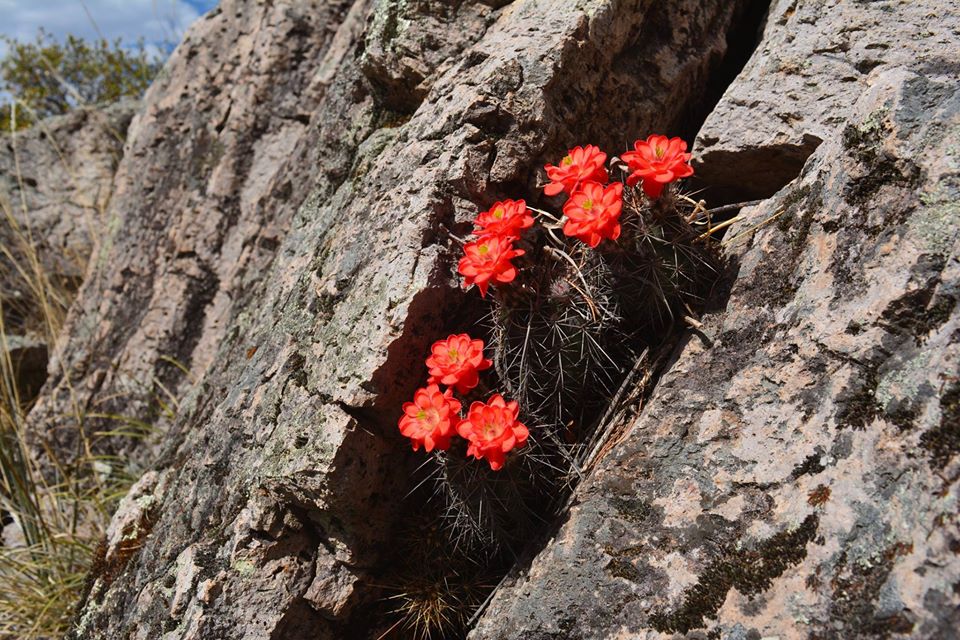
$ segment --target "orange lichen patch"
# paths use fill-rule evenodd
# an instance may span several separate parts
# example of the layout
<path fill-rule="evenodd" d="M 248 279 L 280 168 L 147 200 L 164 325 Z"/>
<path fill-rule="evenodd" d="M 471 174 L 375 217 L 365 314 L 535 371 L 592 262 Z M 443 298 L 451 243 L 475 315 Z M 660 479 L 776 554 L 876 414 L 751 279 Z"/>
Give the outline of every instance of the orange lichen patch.
<path fill-rule="evenodd" d="M 807 502 L 812 506 L 819 506 L 824 504 L 830 499 L 831 493 L 831 489 L 823 484 L 819 485 L 808 494 Z"/>

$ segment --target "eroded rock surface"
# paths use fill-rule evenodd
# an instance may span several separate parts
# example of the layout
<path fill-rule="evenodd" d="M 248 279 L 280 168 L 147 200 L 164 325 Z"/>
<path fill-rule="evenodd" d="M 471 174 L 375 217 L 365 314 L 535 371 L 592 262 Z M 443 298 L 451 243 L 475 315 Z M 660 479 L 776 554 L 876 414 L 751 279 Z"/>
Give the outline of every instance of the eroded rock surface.
<path fill-rule="evenodd" d="M 6 347 L 17 376 L 18 392 L 22 401 L 28 401 L 37 395 L 47 376 L 50 324 L 62 315 L 79 287 L 89 258 L 98 245 L 112 191 L 112 180 L 121 157 L 126 131 L 137 105 L 128 101 L 101 108 L 82 108 L 63 116 L 52 117 L 27 130 L 0 134 L 0 295 L 3 303 L 3 317 Z M 39 300 L 37 282 L 45 282 L 42 288 L 48 300 Z"/>
<path fill-rule="evenodd" d="M 699 143 L 701 174 L 754 196 L 785 145 L 801 148 L 809 134 L 822 140 L 794 181 L 756 208 L 727 237 L 732 238 L 759 223 L 766 226 L 729 244 L 734 264 L 725 310 L 703 317 L 705 340 L 690 336 L 623 440 L 579 489 L 569 516 L 539 555 L 500 589 L 471 637 L 476 638 L 887 638 L 952 638 L 960 626 L 960 565 L 958 372 L 960 365 L 958 158 L 960 98 L 956 82 L 959 25 L 955 6 L 926 2 L 835 3 L 777 2 L 768 19 L 764 42 L 708 120 Z"/>
<path fill-rule="evenodd" d="M 699 89 L 726 52 L 726 33 L 741 11 L 739 2 L 568 0 L 513 2 L 225 2 L 190 33 L 146 97 L 143 113 L 134 121 L 111 208 L 121 223 L 75 307 L 57 365 L 65 372 L 32 415 L 40 433 L 60 443 L 69 442 L 69 425 L 58 423 L 56 410 L 78 393 L 81 405 L 150 413 L 150 391 L 191 389 L 172 424 L 163 425 L 157 458 L 142 446 L 135 459 L 155 469 L 111 530 L 124 542 L 106 542 L 74 635 L 79 638 L 289 638 L 377 637 L 384 629 L 376 577 L 393 545 L 390 529 L 418 460 L 399 439 L 395 424 L 400 405 L 420 382 L 423 352 L 475 299 L 459 292 L 451 270 L 458 246 L 444 230 L 465 233 L 478 205 L 505 195 L 535 197 L 543 160 L 585 139 L 620 149 L 624 132 L 670 129 L 702 100 Z M 175 359 L 193 374 L 188 379 L 164 357 Z"/>
<path fill-rule="evenodd" d="M 952 2 L 847 2 L 840 0 L 777 0 L 771 4 L 762 42 L 736 83 L 732 84 L 699 132 L 694 163 L 699 177 L 717 200 L 768 198 L 799 173 L 807 158 L 823 140 L 835 138 L 848 123 L 849 109 L 884 70 L 906 67 L 921 75 L 950 73 L 956 66 L 956 36 L 949 25 L 955 24 L 957 7 Z M 749 177 L 743 175 L 743 166 L 751 167 Z"/>
<path fill-rule="evenodd" d="M 0 134 L 0 300 L 3 305 L 4 346 L 14 371 L 19 398 L 26 403 L 35 398 L 46 381 L 51 335 L 79 287 L 90 256 L 98 247 L 112 191 L 113 177 L 122 154 L 127 129 L 137 105 L 134 101 L 124 101 L 102 108 L 81 108 L 63 116 L 51 117 L 24 131 Z"/>
<path fill-rule="evenodd" d="M 46 272 L 54 277 L 81 279 L 88 259 L 102 233 L 104 213 L 110 202 L 112 180 L 121 156 L 129 122 L 138 106 L 136 102 L 124 101 L 102 109 L 88 108 L 78 109 L 66 115 L 50 118 L 29 129 L 15 134 L 5 133 L 0 138 L 0 210 L 10 213 L 12 221 L 4 215 L 0 229 L 0 242 L 8 248 L 19 248 L 13 224 L 24 234 L 29 233 Z M 4 290 L 5 298 L 18 293 Z"/>
<path fill-rule="evenodd" d="M 150 444 L 99 441 L 104 452 L 123 451 L 134 467 L 149 468 L 121 505 L 101 548 L 73 637 L 86 639 L 377 638 L 386 628 L 380 581 L 417 458 L 395 432 L 399 406 L 419 383 L 426 347 L 475 311 L 476 296 L 460 293 L 451 272 L 459 247 L 448 233 L 465 234 L 477 207 L 504 196 L 536 201 L 542 163 L 572 145 L 593 142 L 615 153 L 648 131 L 676 131 L 709 106 L 704 89 L 725 67 L 730 35 L 758 3 L 714 0 L 281 1 L 226 0 L 188 33 L 134 120 L 108 211 L 112 225 L 71 316 L 51 370 L 55 376 L 31 416 L 37 437 L 69 451 L 72 410 L 129 415 L 158 427 Z M 928 3 L 793 1 L 773 4 L 758 52 L 703 128 L 700 171 L 717 199 L 772 195 L 727 236 L 769 223 L 730 244 L 733 265 L 717 312 L 704 317 L 703 337 L 687 337 L 627 435 L 583 482 L 570 512 L 537 556 L 505 580 L 472 634 L 476 638 L 759 638 L 946 637 L 958 625 L 957 416 L 957 113 L 955 17 Z M 829 57 L 791 74 L 768 65 L 780 50 L 784 61 Z M 848 88 L 834 73 L 869 53 Z M 902 51 L 921 26 L 930 32 L 910 56 Z M 174 419 L 158 416 L 170 396 L 181 397 Z M 836 16 L 860 35 L 837 36 Z M 763 109 L 741 104 L 748 94 L 765 103 Z M 783 148 L 790 160 L 769 170 Z"/>
<path fill-rule="evenodd" d="M 225 2 L 195 25 L 144 98 L 144 105 L 131 124 L 127 147 L 115 179 L 101 251 L 89 267 L 84 287 L 67 323 L 68 343 L 52 354 L 49 388 L 32 414 L 44 436 L 60 452 L 72 451 L 77 413 L 122 416 L 165 429 L 173 401 L 210 366 L 231 319 L 240 314 L 276 253 L 293 215 L 322 173 L 340 171 L 350 160 L 350 123 L 336 133 L 336 144 L 319 142 L 323 133 L 313 116 L 344 120 L 344 114 L 331 106 L 328 116 L 317 106 L 342 99 L 340 94 L 325 98 L 343 56 L 356 15 L 347 21 L 351 2 L 307 2 L 249 7 Z M 149 464 L 157 450 L 136 441 L 130 446 L 114 441 L 97 443 L 104 454 L 122 451 L 135 470 Z M 114 429 L 117 422 L 92 420 L 89 427 Z"/>

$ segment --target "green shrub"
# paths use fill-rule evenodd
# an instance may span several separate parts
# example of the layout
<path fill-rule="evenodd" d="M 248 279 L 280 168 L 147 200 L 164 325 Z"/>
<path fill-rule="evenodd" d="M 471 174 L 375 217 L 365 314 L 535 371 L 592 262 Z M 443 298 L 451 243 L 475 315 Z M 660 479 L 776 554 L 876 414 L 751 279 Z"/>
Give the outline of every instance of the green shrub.
<path fill-rule="evenodd" d="M 42 118 L 65 113 L 78 106 L 109 103 L 124 97 L 140 97 L 161 68 L 160 60 L 148 54 L 142 40 L 132 47 L 123 45 L 119 38 L 111 42 L 105 39 L 86 40 L 69 34 L 62 43 L 41 29 L 34 42 L 24 42 L 2 37 L 9 49 L 0 62 L 0 91 L 8 92 L 14 101 L 0 106 L 0 131 L 23 128 Z"/>

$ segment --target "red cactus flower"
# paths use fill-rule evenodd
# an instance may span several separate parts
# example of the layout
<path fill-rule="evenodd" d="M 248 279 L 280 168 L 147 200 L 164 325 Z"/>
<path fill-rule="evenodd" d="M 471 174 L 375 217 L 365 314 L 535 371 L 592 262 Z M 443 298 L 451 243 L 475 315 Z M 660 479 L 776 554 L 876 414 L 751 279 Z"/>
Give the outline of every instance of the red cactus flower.
<path fill-rule="evenodd" d="M 505 284 L 514 280 L 517 272 L 510 260 L 524 254 L 523 250 L 513 249 L 512 238 L 505 238 L 497 236 L 485 236 L 464 246 L 464 257 L 459 261 L 458 270 L 464 277 L 464 283 L 467 288 L 475 284 L 480 289 L 481 295 L 485 297 L 490 282 Z"/>
<path fill-rule="evenodd" d="M 475 233 L 480 237 L 494 235 L 504 237 L 519 238 L 523 230 L 532 226 L 534 222 L 533 217 L 529 214 L 524 200 L 508 200 L 500 202 L 495 202 L 488 211 L 480 213 L 476 221 Z"/>
<path fill-rule="evenodd" d="M 562 159 L 559 166 L 545 165 L 545 169 L 550 182 L 544 188 L 545 195 L 552 196 L 565 192 L 571 195 L 579 185 L 587 181 L 593 181 L 605 184 L 608 180 L 608 174 L 604 165 L 608 156 L 593 144 L 582 147 L 578 146 L 569 150 L 568 155 Z"/>
<path fill-rule="evenodd" d="M 619 220 L 622 208 L 622 200 L 623 184 L 618 182 L 611 184 L 605 188 L 596 182 L 587 182 L 571 196 L 564 206 L 564 213 L 568 219 L 562 230 L 565 235 L 578 238 L 594 249 L 602 239 L 617 240 L 621 231 Z"/>
<path fill-rule="evenodd" d="M 413 402 L 405 403 L 402 407 L 404 414 L 399 421 L 399 429 L 402 434 L 412 440 L 412 447 L 415 452 L 422 446 L 428 453 L 434 449 L 445 450 L 449 448 L 451 439 L 454 433 L 454 423 L 459 417 L 461 403 L 453 397 L 450 389 L 442 393 L 436 384 L 431 384 L 425 388 L 418 389 L 415 393 Z"/>
<path fill-rule="evenodd" d="M 507 402 L 498 394 L 494 394 L 487 403 L 475 402 L 471 405 L 467 416 L 456 428 L 459 435 L 469 441 L 467 454 L 472 455 L 477 459 L 486 459 L 494 471 L 501 469 L 505 460 L 505 454 L 511 450 L 524 444 L 529 434 L 527 427 L 518 421 L 519 407 L 516 401 Z"/>
<path fill-rule="evenodd" d="M 635 150 L 623 154 L 622 159 L 627 163 L 631 173 L 626 182 L 631 186 L 642 180 L 642 189 L 652 200 L 659 197 L 665 185 L 677 179 L 687 177 L 693 174 L 693 168 L 688 164 L 692 154 L 686 153 L 687 145 L 679 136 L 669 139 L 665 136 L 653 134 L 645 141 L 639 140 L 635 141 Z"/>
<path fill-rule="evenodd" d="M 466 333 L 450 336 L 445 340 L 436 341 L 431 348 L 431 355 L 425 360 L 430 373 L 429 384 L 442 384 L 455 387 L 458 392 L 463 394 L 476 387 L 479 381 L 478 372 L 490 368 L 492 364 L 491 360 L 484 358 L 483 353 L 484 344 L 482 340 L 473 339 Z"/>

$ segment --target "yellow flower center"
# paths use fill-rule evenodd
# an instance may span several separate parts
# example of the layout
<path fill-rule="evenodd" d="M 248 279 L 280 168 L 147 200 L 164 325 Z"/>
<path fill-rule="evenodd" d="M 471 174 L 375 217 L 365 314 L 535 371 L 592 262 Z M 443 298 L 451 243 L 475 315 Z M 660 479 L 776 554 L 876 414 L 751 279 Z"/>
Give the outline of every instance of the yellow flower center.
<path fill-rule="evenodd" d="M 482 244 L 478 246 L 478 253 L 482 256 L 486 256 L 489 252 L 489 246 L 485 244 Z"/>
<path fill-rule="evenodd" d="M 594 206 L 592 199 L 588 198 L 583 202 L 582 207 L 583 210 L 588 212 L 592 210 Z"/>
<path fill-rule="evenodd" d="M 505 213 L 504 209 L 501 207 L 499 207 L 494 211 L 493 216 L 497 219 L 501 219 L 504 217 Z"/>
<path fill-rule="evenodd" d="M 562 159 L 561 164 L 565 166 L 570 166 L 573 162 L 572 156 L 568 155 Z"/>
<path fill-rule="evenodd" d="M 436 428 L 440 421 L 440 416 L 439 411 L 435 408 L 428 409 L 422 409 L 417 413 L 417 417 L 420 422 L 422 427 L 427 428 Z"/>
<path fill-rule="evenodd" d="M 655 150 L 655 154 L 658 159 L 662 159 L 664 157 L 665 153 L 665 149 L 659 146 L 657 146 Z"/>
<path fill-rule="evenodd" d="M 452 348 L 448 350 L 448 357 L 452 360 L 457 360 L 459 356 L 459 352 L 456 348 Z"/>

